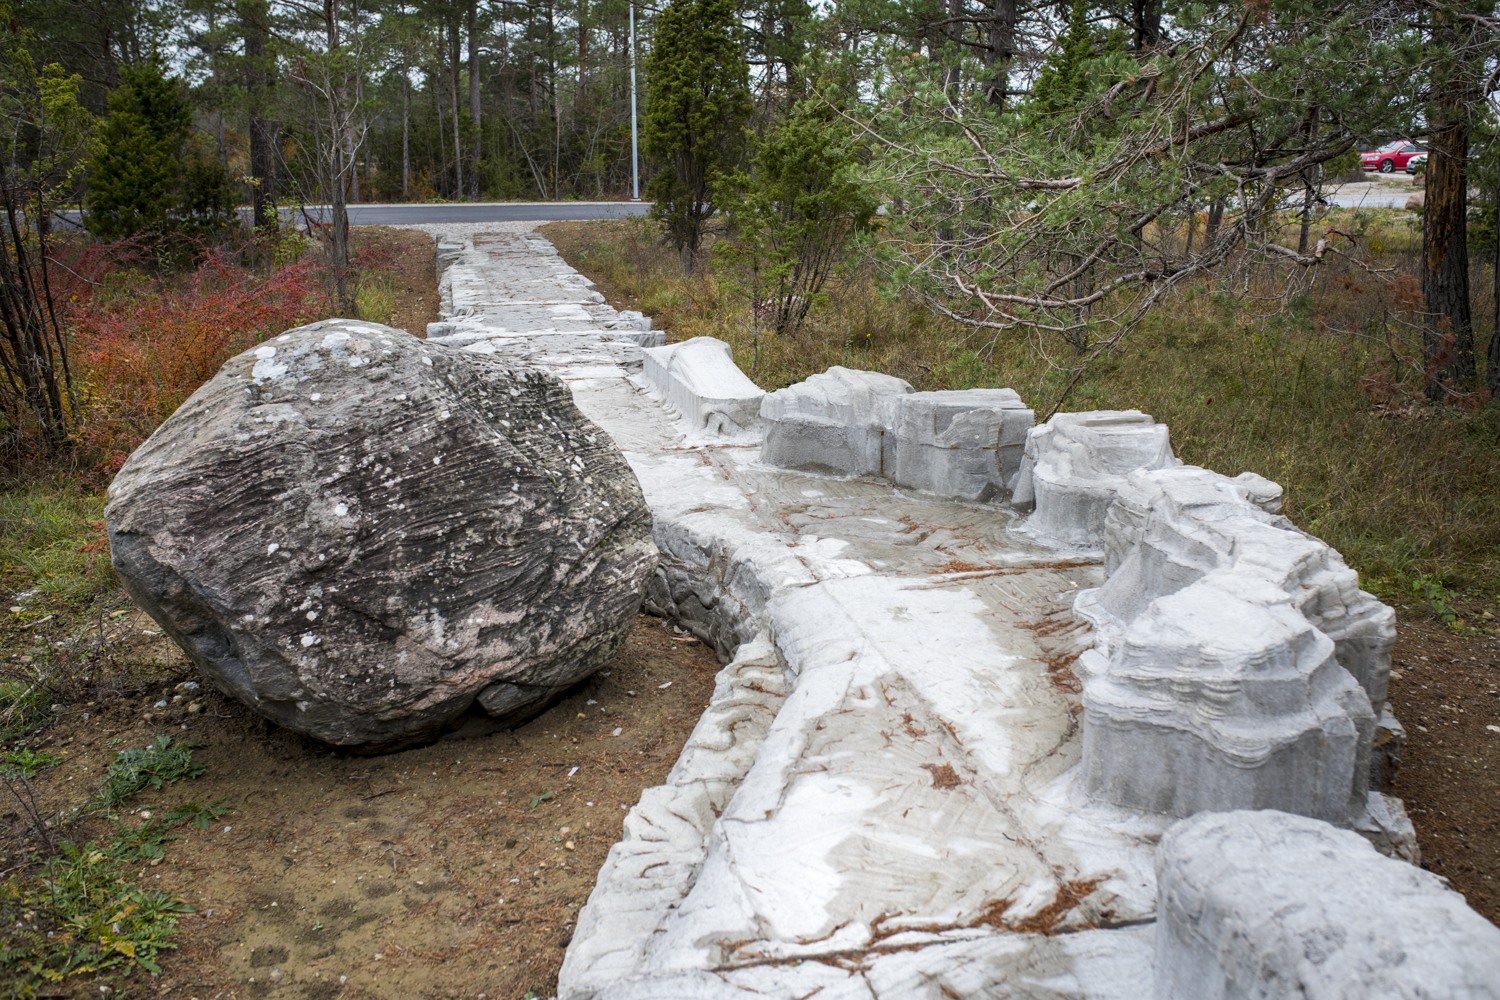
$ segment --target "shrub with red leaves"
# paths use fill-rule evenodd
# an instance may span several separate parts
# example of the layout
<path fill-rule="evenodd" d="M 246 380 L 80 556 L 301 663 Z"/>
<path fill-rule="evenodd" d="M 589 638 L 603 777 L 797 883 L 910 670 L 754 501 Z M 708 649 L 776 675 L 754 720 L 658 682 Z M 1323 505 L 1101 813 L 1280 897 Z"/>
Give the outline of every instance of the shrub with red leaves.
<path fill-rule="evenodd" d="M 99 261 L 121 263 L 121 248 L 85 252 L 74 269 L 77 278 L 65 295 L 76 382 L 80 390 L 79 411 L 73 415 L 74 441 L 87 465 L 106 478 L 117 471 L 127 456 L 232 356 L 290 328 L 331 315 L 318 261 L 307 257 L 262 275 L 242 265 L 232 250 L 216 249 L 205 252 L 192 272 L 167 278 L 135 276 L 128 281 Z"/>

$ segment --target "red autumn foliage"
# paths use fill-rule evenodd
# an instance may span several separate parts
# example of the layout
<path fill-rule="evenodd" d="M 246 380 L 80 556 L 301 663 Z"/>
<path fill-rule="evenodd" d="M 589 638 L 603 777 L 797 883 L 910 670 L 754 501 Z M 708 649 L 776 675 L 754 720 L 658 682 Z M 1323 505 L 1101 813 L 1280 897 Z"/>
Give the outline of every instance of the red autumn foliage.
<path fill-rule="evenodd" d="M 79 390 L 79 405 L 73 421 L 73 439 L 87 465 L 104 477 L 112 475 L 134 449 L 230 357 L 292 327 L 331 315 L 319 262 L 309 256 L 264 275 L 242 265 L 233 250 L 207 250 L 190 273 L 154 278 L 122 270 L 136 253 L 131 246 L 85 251 L 72 270 L 76 277 L 60 298 L 66 303 L 75 383 Z"/>

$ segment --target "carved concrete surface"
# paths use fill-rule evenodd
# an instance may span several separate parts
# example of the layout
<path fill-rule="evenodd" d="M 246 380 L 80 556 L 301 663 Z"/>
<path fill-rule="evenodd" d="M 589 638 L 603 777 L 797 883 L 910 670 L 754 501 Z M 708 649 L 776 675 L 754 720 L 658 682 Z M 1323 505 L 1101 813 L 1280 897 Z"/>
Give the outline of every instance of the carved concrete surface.
<path fill-rule="evenodd" d="M 1437 877 L 1411 864 L 1382 857 L 1361 837 L 1303 817 L 1264 811 L 1207 814 L 1180 822 L 1165 833 L 1158 856 L 1159 916 L 1156 926 L 1157 959 L 1155 996 L 1164 1000 L 1279 1000 L 1290 997 L 1323 1000 L 1450 998 L 1468 1000 L 1500 997 L 1500 931 L 1469 907 Z"/>
<path fill-rule="evenodd" d="M 1012 389 L 916 392 L 903 380 L 879 373 L 836 368 L 765 396 L 759 413 L 766 430 L 761 461 L 778 467 L 846 476 L 877 475 L 906 488 L 969 501 L 1008 497 L 1018 474 L 1033 415 Z"/>
<path fill-rule="evenodd" d="M 1105 514 L 1127 475 L 1141 468 L 1154 469 L 1179 465 L 1170 448 L 1168 429 L 1140 411 L 1093 411 L 1057 414 L 1027 437 L 1012 500 L 1020 509 L 1033 509 L 1026 526 L 1028 532 L 1054 543 L 1090 549 L 1097 546 L 1103 530 Z"/>
<path fill-rule="evenodd" d="M 1351 826 L 1382 805 L 1368 801 L 1377 718 L 1384 709 L 1395 626 L 1392 610 L 1358 588 L 1356 576 L 1334 550 L 1278 515 L 1280 491 L 1274 484 L 1250 473 L 1231 479 L 1208 470 L 1179 466 L 1136 470 L 1123 479 L 1104 520 L 1105 583 L 1079 595 L 1074 609 L 1096 625 L 1096 646 L 1081 657 L 1078 670 L 1084 682 L 1085 767 L 1091 792 L 1117 804 L 1186 816 L 1206 809 L 1275 808 Z M 1410 841 L 1404 822 L 1387 836 Z"/>
<path fill-rule="evenodd" d="M 1016 516 L 1004 508 L 892 491 L 888 482 L 792 472 L 760 462 L 760 437 L 738 419 L 713 421 L 751 393 L 716 366 L 723 350 L 709 344 L 688 375 L 693 391 L 665 405 L 648 391 L 647 364 L 683 369 L 671 350 L 624 348 L 611 360 L 582 342 L 546 355 L 505 334 L 467 340 L 463 350 L 544 363 L 571 385 L 579 408 L 616 438 L 653 509 L 661 563 L 646 600 L 705 638 L 728 658 L 714 699 L 667 784 L 642 796 L 580 919 L 561 976 L 560 995 L 575 998 L 764 996 L 905 997 L 985 996 L 1003 987 L 1013 996 L 1129 998 L 1151 979 L 1152 842 L 1168 821 L 1088 802 L 1081 783 L 1078 697 L 1068 667 L 1087 635 L 1068 610 L 1078 589 L 1102 582 L 1098 565 L 1013 536 Z M 533 276 L 541 265 L 562 266 L 518 235 L 487 237 L 448 268 L 493 274 L 514 259 Z M 483 283 L 479 277 L 444 277 L 455 289 Z M 922 418 L 943 431 L 930 406 Z"/>
<path fill-rule="evenodd" d="M 1258 564 L 1253 550 L 1220 552 L 1177 519 L 1123 518 L 1105 537 L 1106 518 L 1139 469 L 1175 469 L 1165 429 L 1139 413 L 1076 415 L 1037 428 L 1018 454 L 1016 402 L 997 397 L 973 419 L 1033 514 L 893 487 L 895 408 L 920 395 L 898 380 L 838 369 L 760 400 L 761 432 L 748 420 L 722 418 L 755 397 L 719 368 L 722 348 L 699 345 L 705 362 L 674 382 L 672 349 L 648 354 L 632 343 L 521 337 L 503 303 L 493 315 L 474 307 L 465 314 L 464 350 L 540 363 L 568 383 L 581 410 L 613 436 L 639 479 L 654 516 L 660 563 L 646 602 L 701 635 L 726 661 L 712 701 L 667 783 L 641 797 L 579 918 L 560 977 L 560 996 L 574 1000 L 746 997 L 951 998 L 955 997 L 1140 998 L 1156 995 L 1156 845 L 1178 805 L 1119 805 L 1091 789 L 1087 750 L 1078 656 L 1097 643 L 1091 667 L 1103 672 L 1141 618 L 1177 610 L 1189 620 L 1224 572 Z M 1306 555 L 1230 587 L 1224 606 L 1265 625 L 1266 650 L 1214 628 L 1213 616 L 1161 633 L 1212 665 L 1198 696 L 1174 707 L 1185 724 L 1220 738 L 1219 762 L 1191 743 L 1176 748 L 1186 768 L 1234 765 L 1221 748 L 1256 755 L 1225 716 L 1220 679 L 1253 710 L 1268 701 L 1289 722 L 1283 742 L 1318 767 L 1294 775 L 1317 808 L 1347 824 L 1373 717 L 1383 627 L 1325 552 Z M 543 296 L 542 270 L 569 271 L 525 233 L 459 234 L 444 281 L 456 289 L 508 282 L 512 265 Z M 1128 753 L 1130 714 L 1161 685 L 1149 657 L 1114 674 L 1126 706 L 1118 735 Z M 1141 544 L 1176 535 L 1159 584 L 1143 574 L 1144 593 L 1130 594 L 1128 566 Z M 1277 496 L 1262 479 L 1215 484 L 1268 519 Z M 1399 826 L 1399 803 L 1374 796 L 1358 824 Z M 1071 610 L 1080 591 L 1093 591 L 1095 629 Z M 935 405 L 921 418 L 939 435 L 946 427 Z M 959 435 L 943 444 L 970 447 L 979 437 Z"/>

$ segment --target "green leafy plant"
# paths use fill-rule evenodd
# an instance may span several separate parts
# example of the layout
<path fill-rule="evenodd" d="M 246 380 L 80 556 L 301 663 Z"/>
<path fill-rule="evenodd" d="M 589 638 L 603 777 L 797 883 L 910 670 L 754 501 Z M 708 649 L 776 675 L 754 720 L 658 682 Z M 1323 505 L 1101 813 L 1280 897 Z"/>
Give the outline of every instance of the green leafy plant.
<path fill-rule="evenodd" d="M 534 810 L 543 803 L 554 798 L 555 794 L 550 791 L 540 793 L 533 793 L 530 798 L 528 809 Z"/>
<path fill-rule="evenodd" d="M 61 983 L 70 976 L 100 973 L 134 963 L 154 973 L 161 970 L 155 959 L 161 951 L 176 947 L 172 940 L 180 915 L 194 911 L 183 900 L 133 882 L 126 868 L 128 861 L 112 849 L 90 843 L 81 847 L 64 843 L 60 854 L 49 862 L 41 879 L 29 884 L 13 877 L 0 885 L 0 913 L 12 936 L 9 944 L 0 950 L 0 967 L 19 988 L 20 995 L 38 995 L 41 987 Z"/>
<path fill-rule="evenodd" d="M 165 856 L 165 845 L 182 837 L 175 830 L 190 822 L 195 829 L 206 830 L 212 822 L 226 815 L 230 810 L 219 800 L 204 806 L 193 803 L 170 810 L 164 815 L 154 816 L 139 825 L 117 823 L 117 829 L 109 848 L 111 855 L 124 862 L 141 859 L 159 859 Z"/>
<path fill-rule="evenodd" d="M 174 742 L 165 734 L 157 736 L 151 744 L 144 748 L 133 748 L 120 752 L 111 766 L 96 800 L 105 808 L 112 809 L 131 796 L 150 788 L 160 790 L 165 784 L 201 776 L 205 769 L 203 765 L 193 759 L 191 746 Z"/>
<path fill-rule="evenodd" d="M 39 677 L 22 675 L 0 678 L 0 740 L 13 740 L 33 731 L 51 718 L 51 699 Z"/>
<path fill-rule="evenodd" d="M 1409 580 L 1409 588 L 1412 594 L 1422 600 L 1434 614 L 1451 628 L 1460 628 L 1462 624 L 1458 613 L 1453 606 L 1456 595 L 1444 585 L 1441 580 L 1423 573 L 1418 573 Z"/>
<path fill-rule="evenodd" d="M 25 747 L 19 747 L 11 750 L 0 751 L 0 772 L 14 775 L 30 780 L 43 768 L 54 766 L 60 763 L 62 758 L 52 753 L 35 751 Z"/>

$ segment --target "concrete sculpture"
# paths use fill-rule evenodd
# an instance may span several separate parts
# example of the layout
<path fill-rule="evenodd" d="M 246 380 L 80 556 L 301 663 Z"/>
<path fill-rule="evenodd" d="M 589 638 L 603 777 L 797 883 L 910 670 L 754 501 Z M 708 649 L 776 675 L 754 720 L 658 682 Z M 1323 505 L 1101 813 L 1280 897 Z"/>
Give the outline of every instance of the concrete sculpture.
<path fill-rule="evenodd" d="M 1154 992 L 1142 992 L 1159 1000 L 1343 1000 L 1500 997 L 1500 930 L 1473 911 L 1437 877 L 1410 864 L 1382 857 L 1359 836 L 1307 818 L 1269 811 L 1206 814 L 1183 821 L 1166 831 L 1157 856 L 1158 907 Z"/>
<path fill-rule="evenodd" d="M 892 376 L 835 366 L 802 382 L 764 395 L 759 414 L 766 430 L 761 460 L 776 467 L 845 476 L 886 475 L 894 466 L 894 440 L 888 440 L 898 399 L 914 392 L 909 382 Z"/>
<path fill-rule="evenodd" d="M 1074 609 L 1096 626 L 1097 643 L 1078 663 L 1084 683 L 1085 764 L 1090 792 L 1118 804 L 1184 816 L 1203 810 L 1277 808 L 1346 825 L 1359 823 L 1366 811 L 1377 716 L 1383 713 L 1394 629 L 1392 610 L 1357 588 L 1357 578 L 1333 550 L 1278 515 L 1279 489 L 1249 473 L 1234 479 L 1191 466 L 1132 472 L 1121 484 L 1104 522 L 1105 583 L 1078 596 Z M 1159 765 L 1162 759 L 1182 760 L 1182 771 Z"/>
<path fill-rule="evenodd" d="M 752 995 L 882 1000 L 998 996 L 1140 1000 L 1174 986 L 1161 969 L 1159 936 L 1180 931 L 1158 904 L 1159 840 L 1178 812 L 1248 796 L 1349 822 L 1382 682 L 1388 612 L 1359 591 L 1347 566 L 1273 515 L 1280 492 L 1256 476 L 1231 480 L 1177 467 L 1163 428 L 1141 413 L 1065 415 L 1032 432 L 1013 486 L 1030 519 L 999 503 L 960 501 L 942 485 L 897 490 L 898 408 L 919 395 L 890 377 L 837 369 L 766 397 L 758 410 L 765 440 L 739 417 L 712 434 L 712 417 L 755 397 L 673 383 L 698 374 L 625 344 L 528 346 L 502 306 L 467 317 L 477 335 L 464 349 L 538 360 L 568 382 L 581 409 L 615 437 L 643 484 L 662 556 L 647 601 L 711 643 L 727 663 L 711 703 L 667 783 L 635 805 L 575 929 L 558 985 L 564 1000 L 707 1000 Z M 452 266 L 492 288 L 541 288 L 540 271 L 564 266 L 522 234 L 472 236 Z M 1304 900 L 1293 877 L 1273 886 L 1280 913 L 1296 907 L 1373 970 L 1387 960 L 1386 939 L 1362 933 L 1382 905 L 1357 894 L 1364 917 L 1319 903 L 1340 891 L 1338 878 Z M 1163 799 L 1149 774 L 1123 804 L 1091 792 L 1090 767 L 1101 762 L 1087 744 L 1100 736 L 1149 773 L 1168 751 L 1191 796 Z M 984 432 L 938 442 L 951 422 L 929 410 L 930 446 L 993 452 L 1001 500 L 1020 416 L 998 396 L 998 406 L 970 406 Z M 1260 955 L 1242 920 L 1210 918 L 1182 968 Z M 1402 825 L 1398 801 L 1370 795 L 1356 824 L 1367 839 Z M 1453 921 L 1457 949 L 1480 940 Z M 1241 763 L 1265 765 L 1265 774 L 1228 775 Z M 1414 884 L 1409 898 L 1429 900 L 1437 888 Z M 1322 822 L 1267 812 L 1283 825 Z M 1174 675 L 1169 657 L 1194 666 Z M 1446 946 L 1421 938 L 1434 957 Z"/>
<path fill-rule="evenodd" d="M 1035 417 L 1011 389 L 916 392 L 903 380 L 878 373 L 837 368 L 766 396 L 760 409 L 766 432 L 761 461 L 777 467 L 846 476 L 877 475 L 900 486 L 934 494 L 976 501 L 1007 497 L 1020 467 L 1023 448 Z"/>
<path fill-rule="evenodd" d="M 1026 523 L 1028 531 L 1056 544 L 1086 547 L 1098 546 L 1107 509 L 1127 476 L 1135 470 L 1165 468 L 1179 464 L 1171 450 L 1167 427 L 1138 411 L 1091 411 L 1079 413 L 1059 413 L 1030 433 L 1026 441 L 1013 496 L 1016 507 L 1033 512 Z"/>
<path fill-rule="evenodd" d="M 759 413 L 763 391 L 746 377 L 734 363 L 728 345 L 712 338 L 700 337 L 680 343 L 644 351 L 643 380 L 667 403 L 688 419 L 694 430 L 713 438 L 730 438 L 759 434 Z"/>

